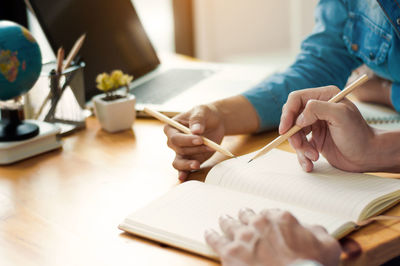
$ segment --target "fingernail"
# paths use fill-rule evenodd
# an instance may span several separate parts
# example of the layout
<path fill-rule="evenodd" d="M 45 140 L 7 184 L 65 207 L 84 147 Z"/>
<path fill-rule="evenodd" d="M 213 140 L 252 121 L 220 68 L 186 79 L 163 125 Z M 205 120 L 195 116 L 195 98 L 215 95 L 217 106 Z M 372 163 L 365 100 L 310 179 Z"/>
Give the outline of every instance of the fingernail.
<path fill-rule="evenodd" d="M 314 161 L 315 159 L 315 154 L 314 153 L 309 151 L 305 151 L 304 154 L 307 158 Z"/>
<path fill-rule="evenodd" d="M 302 125 L 304 122 L 304 115 L 302 112 L 298 117 L 296 121 L 297 126 L 298 125 Z"/>
<path fill-rule="evenodd" d="M 181 181 L 185 181 L 185 177 L 182 175 L 181 175 L 177 178 Z"/>
<path fill-rule="evenodd" d="M 190 164 L 191 169 L 197 169 L 197 166 L 195 162 L 194 162 Z"/>
<path fill-rule="evenodd" d="M 197 123 L 195 125 L 194 123 L 191 127 L 191 131 L 200 131 L 201 127 L 201 125 Z"/>
<path fill-rule="evenodd" d="M 193 139 L 192 143 L 195 145 L 201 145 L 202 144 L 202 140 L 200 138 L 197 138 Z"/>
<path fill-rule="evenodd" d="M 301 165 L 304 171 L 307 171 L 307 164 L 305 163 L 301 163 Z"/>

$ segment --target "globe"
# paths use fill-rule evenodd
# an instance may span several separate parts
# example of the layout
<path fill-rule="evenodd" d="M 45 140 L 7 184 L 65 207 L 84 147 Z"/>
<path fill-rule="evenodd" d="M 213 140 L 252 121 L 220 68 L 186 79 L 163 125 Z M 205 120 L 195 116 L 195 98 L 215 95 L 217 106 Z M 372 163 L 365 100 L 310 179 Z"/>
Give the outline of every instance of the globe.
<path fill-rule="evenodd" d="M 40 74 L 42 65 L 42 59 L 39 47 L 36 41 L 27 29 L 13 22 L 7 21 L 0 21 L 0 100 L 8 100 L 21 95 L 29 91 L 37 80 Z"/>

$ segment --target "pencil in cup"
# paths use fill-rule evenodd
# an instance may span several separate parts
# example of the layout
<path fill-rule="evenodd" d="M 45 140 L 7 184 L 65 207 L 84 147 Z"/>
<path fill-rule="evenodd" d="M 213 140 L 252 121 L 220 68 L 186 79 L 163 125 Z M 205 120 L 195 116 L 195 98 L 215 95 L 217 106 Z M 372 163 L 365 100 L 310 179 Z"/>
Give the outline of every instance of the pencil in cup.
<path fill-rule="evenodd" d="M 293 135 L 302 129 L 302 127 L 295 125 L 288 131 L 284 134 L 276 138 L 264 147 L 252 158 L 247 162 L 250 162 L 259 157 L 266 154 L 267 153 L 271 150 L 275 148 L 285 141 Z M 344 89 L 329 100 L 328 102 L 332 103 L 336 103 L 340 101 L 355 89 L 364 83 L 368 80 L 368 75 L 364 74 L 357 79 Z"/>
<path fill-rule="evenodd" d="M 145 107 L 144 110 L 146 113 L 161 121 L 170 125 L 186 134 L 193 135 L 190 129 L 174 120 L 154 110 Z M 205 145 L 229 157 L 236 157 L 232 153 L 218 144 L 212 141 L 207 138 L 200 136 L 203 140 L 204 145 Z"/>

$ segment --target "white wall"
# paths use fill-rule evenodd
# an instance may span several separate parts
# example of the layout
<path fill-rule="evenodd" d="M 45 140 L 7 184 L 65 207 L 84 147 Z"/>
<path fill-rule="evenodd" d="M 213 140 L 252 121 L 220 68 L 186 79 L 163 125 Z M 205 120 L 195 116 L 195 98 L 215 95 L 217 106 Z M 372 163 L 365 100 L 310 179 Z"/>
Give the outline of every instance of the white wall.
<path fill-rule="evenodd" d="M 317 0 L 236 0 L 195 0 L 195 21 L 196 53 L 199 58 L 205 60 L 227 62 L 249 62 L 256 63 L 264 58 L 279 58 L 283 56 L 293 57 L 297 53 L 301 40 L 311 31 L 314 24 L 314 18 L 313 13 Z"/>

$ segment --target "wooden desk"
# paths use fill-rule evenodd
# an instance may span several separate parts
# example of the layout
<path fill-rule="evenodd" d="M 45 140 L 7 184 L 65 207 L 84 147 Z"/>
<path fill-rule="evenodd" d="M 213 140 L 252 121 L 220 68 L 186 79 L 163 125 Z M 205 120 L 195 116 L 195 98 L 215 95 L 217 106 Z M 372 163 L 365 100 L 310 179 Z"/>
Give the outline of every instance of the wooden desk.
<path fill-rule="evenodd" d="M 116 134 L 109 134 L 102 131 L 95 119 L 91 117 L 88 121 L 88 129 L 65 138 L 63 149 L 45 154 L 10 166 L 0 167 L 0 265 L 186 265 L 218 265 L 213 261 L 123 233 L 116 228 L 126 215 L 168 191 L 172 187 L 178 184 L 176 171 L 170 166 L 175 154 L 166 145 L 166 138 L 162 131 L 162 124 L 154 120 L 139 119 L 134 126 L 134 130 Z M 345 263 L 363 265 L 380 263 L 400 254 L 400 223 L 388 222 L 378 222 L 349 236 L 361 245 L 363 252 L 353 260 L 347 259 Z M 273 138 L 276 134 L 271 133 L 255 136 L 226 137 L 224 144 L 238 154 L 247 153 L 265 144 Z M 400 205 L 389 213 L 393 215 L 400 215 Z M 204 172 L 199 172 L 196 177 L 204 177 Z M 282 149 L 291 149 L 285 143 Z"/>

